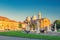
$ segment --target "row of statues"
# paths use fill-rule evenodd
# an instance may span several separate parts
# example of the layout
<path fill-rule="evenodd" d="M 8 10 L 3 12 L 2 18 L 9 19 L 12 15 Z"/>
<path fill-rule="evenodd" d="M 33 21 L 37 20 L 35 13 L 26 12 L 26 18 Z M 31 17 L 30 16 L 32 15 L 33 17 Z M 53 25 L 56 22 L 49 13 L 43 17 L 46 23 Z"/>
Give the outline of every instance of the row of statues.
<path fill-rule="evenodd" d="M 41 31 L 38 20 L 37 22 L 37 26 L 35 30 L 32 31 L 35 31 L 37 33 L 41 33 L 40 29 Z M 46 32 L 52 32 L 50 25 L 49 27 L 48 25 Z M 30 28 L 29 24 L 28 22 L 26 29 L 26 31 L 31 31 Z M 54 28 L 54 32 L 57 32 L 56 24 L 53 25 L 55 25 Z"/>

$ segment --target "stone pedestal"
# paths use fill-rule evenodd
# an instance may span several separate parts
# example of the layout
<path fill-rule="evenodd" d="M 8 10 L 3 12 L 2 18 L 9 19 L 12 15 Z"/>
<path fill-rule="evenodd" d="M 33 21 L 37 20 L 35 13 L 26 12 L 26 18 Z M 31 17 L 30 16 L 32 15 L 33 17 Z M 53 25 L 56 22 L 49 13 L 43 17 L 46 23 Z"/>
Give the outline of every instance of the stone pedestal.
<path fill-rule="evenodd" d="M 29 23 L 28 22 L 26 29 L 28 31 L 30 31 Z"/>
<path fill-rule="evenodd" d="M 51 27 L 49 25 L 47 28 L 48 33 L 50 30 L 51 32 Z"/>
<path fill-rule="evenodd" d="M 56 23 L 54 27 L 54 29 L 55 27 L 54 32 L 57 32 Z"/>
<path fill-rule="evenodd" d="M 37 28 L 36 33 L 40 33 L 39 21 L 37 21 Z"/>

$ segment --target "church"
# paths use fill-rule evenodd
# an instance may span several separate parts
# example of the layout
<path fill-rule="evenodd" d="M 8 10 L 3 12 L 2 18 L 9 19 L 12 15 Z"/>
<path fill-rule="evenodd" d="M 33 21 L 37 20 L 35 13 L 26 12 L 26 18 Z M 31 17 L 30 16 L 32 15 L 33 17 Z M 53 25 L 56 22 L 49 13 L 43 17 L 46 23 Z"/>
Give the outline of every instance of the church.
<path fill-rule="evenodd" d="M 37 16 L 34 14 L 31 18 L 30 16 L 26 17 L 25 23 L 27 23 L 26 29 L 27 28 L 26 30 L 34 31 L 38 30 L 41 31 L 45 30 L 43 31 L 51 31 L 51 25 L 50 27 L 51 23 L 50 20 L 47 18 L 42 18 L 41 12 L 38 12 L 38 16 Z"/>

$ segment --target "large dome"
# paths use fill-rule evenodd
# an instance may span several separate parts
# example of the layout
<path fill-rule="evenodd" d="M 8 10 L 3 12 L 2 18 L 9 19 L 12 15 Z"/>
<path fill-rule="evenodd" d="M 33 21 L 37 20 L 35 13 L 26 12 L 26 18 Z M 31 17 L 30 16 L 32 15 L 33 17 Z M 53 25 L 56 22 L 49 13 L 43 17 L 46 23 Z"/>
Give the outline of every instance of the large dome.
<path fill-rule="evenodd" d="M 33 17 L 32 15 L 32 20 L 36 20 L 37 18 L 35 14 Z"/>

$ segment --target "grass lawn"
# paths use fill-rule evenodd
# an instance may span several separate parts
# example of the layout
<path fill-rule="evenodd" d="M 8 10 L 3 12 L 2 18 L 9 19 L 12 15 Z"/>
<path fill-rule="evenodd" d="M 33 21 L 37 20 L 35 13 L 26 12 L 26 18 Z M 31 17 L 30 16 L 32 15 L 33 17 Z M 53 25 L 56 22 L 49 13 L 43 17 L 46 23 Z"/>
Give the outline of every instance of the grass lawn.
<path fill-rule="evenodd" d="M 60 30 L 56 30 L 59 32 L 60 32 Z"/>
<path fill-rule="evenodd" d="M 7 32 L 0 32 L 0 35 L 9 36 L 19 37 L 30 38 L 37 38 L 42 39 L 53 40 L 60 40 L 60 36 L 48 36 L 37 34 L 39 35 L 35 34 L 28 34 L 24 33 L 21 31 L 11 31 Z"/>

